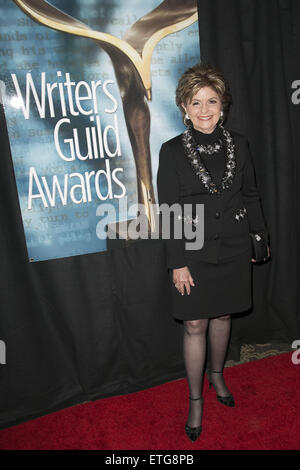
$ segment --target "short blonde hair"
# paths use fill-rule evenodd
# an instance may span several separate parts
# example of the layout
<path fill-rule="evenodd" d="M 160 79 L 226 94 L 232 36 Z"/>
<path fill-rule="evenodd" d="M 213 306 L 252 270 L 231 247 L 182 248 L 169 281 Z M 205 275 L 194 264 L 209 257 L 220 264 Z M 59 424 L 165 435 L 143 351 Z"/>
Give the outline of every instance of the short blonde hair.
<path fill-rule="evenodd" d="M 185 105 L 191 101 L 193 96 L 203 87 L 210 87 L 217 93 L 222 103 L 223 117 L 222 121 L 224 121 L 227 115 L 232 100 L 228 85 L 220 71 L 210 64 L 204 63 L 200 63 L 188 68 L 183 74 L 179 80 L 176 92 L 176 104 L 182 112 L 183 121 L 186 113 L 181 104 Z"/>

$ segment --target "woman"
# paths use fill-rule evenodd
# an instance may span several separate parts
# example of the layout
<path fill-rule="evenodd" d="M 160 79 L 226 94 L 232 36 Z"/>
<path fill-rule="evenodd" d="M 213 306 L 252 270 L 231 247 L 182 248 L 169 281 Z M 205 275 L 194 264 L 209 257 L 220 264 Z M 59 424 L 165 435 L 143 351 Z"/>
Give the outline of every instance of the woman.
<path fill-rule="evenodd" d="M 179 81 L 176 93 L 176 103 L 182 113 L 187 128 L 184 133 L 164 143 L 161 147 L 157 180 L 159 204 L 192 204 L 193 212 L 189 218 L 183 214 L 181 220 L 183 224 L 193 223 L 194 229 L 199 221 L 195 215 L 196 204 L 204 204 L 204 243 L 201 249 L 187 249 L 184 237 L 177 240 L 174 236 L 165 240 L 168 266 L 172 283 L 172 301 L 174 317 L 184 322 L 183 352 L 190 396 L 188 417 L 185 429 L 190 439 L 194 441 L 200 436 L 203 404 L 202 387 L 206 355 L 206 344 L 208 339 L 209 352 L 208 381 L 215 389 L 219 402 L 228 406 L 234 406 L 234 399 L 224 380 L 223 369 L 230 336 L 232 314 L 244 311 L 251 307 L 251 260 L 251 239 L 249 233 L 258 233 L 268 241 L 268 234 L 256 185 L 254 169 L 246 138 L 239 133 L 226 130 L 223 125 L 231 100 L 224 78 L 219 71 L 209 64 L 199 64 L 187 69 Z"/>

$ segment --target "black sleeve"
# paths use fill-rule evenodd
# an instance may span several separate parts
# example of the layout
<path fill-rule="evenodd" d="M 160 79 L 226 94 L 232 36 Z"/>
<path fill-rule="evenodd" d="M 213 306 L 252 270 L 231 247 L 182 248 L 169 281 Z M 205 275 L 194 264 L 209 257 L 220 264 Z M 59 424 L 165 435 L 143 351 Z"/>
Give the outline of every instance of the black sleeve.
<path fill-rule="evenodd" d="M 265 236 L 266 241 L 269 242 L 269 235 L 265 220 L 257 187 L 256 181 L 255 170 L 252 157 L 250 150 L 248 141 L 245 138 L 245 153 L 246 157 L 244 166 L 243 171 L 243 176 L 242 195 L 248 217 L 250 232 L 256 233 L 260 233 Z"/>
<path fill-rule="evenodd" d="M 179 203 L 179 179 L 177 174 L 174 154 L 169 145 L 167 144 L 163 144 L 160 151 L 159 158 L 159 165 L 157 175 L 157 186 L 159 205 L 165 203 L 170 206 L 175 203 Z M 184 243 L 184 239 L 175 239 L 173 231 L 174 227 L 174 213 L 171 211 L 170 218 L 170 239 L 164 239 L 167 255 L 167 265 L 168 269 L 174 269 L 186 266 Z"/>

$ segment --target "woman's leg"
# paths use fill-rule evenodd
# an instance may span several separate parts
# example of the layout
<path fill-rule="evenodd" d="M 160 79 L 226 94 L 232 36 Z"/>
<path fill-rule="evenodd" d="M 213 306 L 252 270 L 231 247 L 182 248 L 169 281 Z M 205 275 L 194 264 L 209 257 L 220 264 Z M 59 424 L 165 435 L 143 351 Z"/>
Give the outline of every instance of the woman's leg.
<path fill-rule="evenodd" d="M 220 317 L 210 319 L 208 332 L 209 352 L 209 364 L 208 369 L 211 371 L 223 371 L 227 351 L 228 347 L 231 329 L 231 315 L 225 315 Z M 228 396 L 230 393 L 226 385 L 222 374 L 211 373 L 209 374 L 211 382 L 212 382 L 218 395 L 223 396 Z"/>
<path fill-rule="evenodd" d="M 202 388 L 204 368 L 206 356 L 206 339 L 208 323 L 208 319 L 200 319 L 202 320 L 188 321 L 184 321 L 184 331 L 183 346 L 185 367 L 189 388 L 189 393 L 191 398 L 198 398 L 202 396 Z M 201 425 L 202 413 L 202 400 L 189 400 L 189 413 L 187 423 L 188 426 L 193 427 L 197 427 Z"/>

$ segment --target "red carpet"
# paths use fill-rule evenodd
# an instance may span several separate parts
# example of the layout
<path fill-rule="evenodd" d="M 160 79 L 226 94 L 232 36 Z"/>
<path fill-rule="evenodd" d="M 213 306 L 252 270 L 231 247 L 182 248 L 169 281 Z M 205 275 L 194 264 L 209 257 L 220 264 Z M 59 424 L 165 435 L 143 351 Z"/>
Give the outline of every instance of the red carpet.
<path fill-rule="evenodd" d="M 204 398 L 203 432 L 196 443 L 191 443 L 183 432 L 188 408 L 188 392 L 186 380 L 179 380 L 129 395 L 110 398 L 76 406 L 0 431 L 0 449 L 5 450 L 143 450 L 188 450 L 192 449 L 213 450 L 291 450 L 300 449 L 300 365 L 294 365 L 291 361 L 291 352 L 224 369 L 225 377 L 237 403 L 236 408 L 228 408 L 217 402 L 214 390 L 209 391 L 205 380 Z"/>

